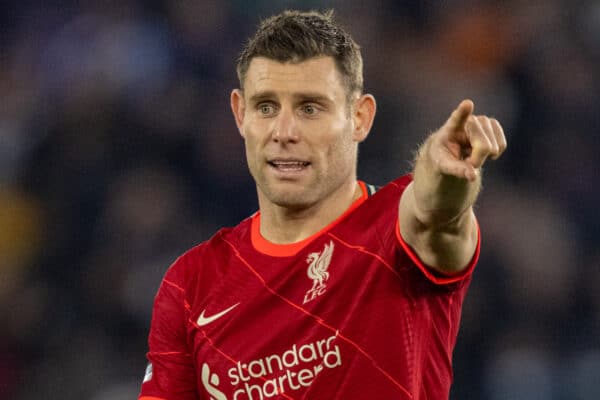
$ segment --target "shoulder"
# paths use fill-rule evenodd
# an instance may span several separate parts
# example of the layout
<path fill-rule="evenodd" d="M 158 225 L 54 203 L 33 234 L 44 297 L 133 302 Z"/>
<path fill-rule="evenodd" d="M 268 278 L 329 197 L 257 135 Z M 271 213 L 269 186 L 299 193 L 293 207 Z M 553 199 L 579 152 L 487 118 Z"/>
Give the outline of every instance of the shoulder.
<path fill-rule="evenodd" d="M 407 186 L 411 183 L 413 179 L 411 174 L 407 174 L 402 176 L 401 176 L 383 186 L 377 191 L 378 193 L 383 192 L 390 196 L 399 196 L 403 193 Z"/>
<path fill-rule="evenodd" d="M 380 187 L 361 182 L 361 184 L 368 194 L 365 200 L 342 221 L 331 230 L 330 234 L 352 246 L 358 246 L 382 257 L 391 263 L 395 256 L 396 243 L 395 232 L 399 200 L 406 186 L 412 181 L 410 175 L 405 175 Z"/>
<path fill-rule="evenodd" d="M 183 287 L 188 286 L 204 274 L 209 274 L 213 271 L 229 257 L 234 253 L 234 250 L 250 231 L 250 218 L 246 218 L 241 223 L 234 227 L 225 227 L 220 229 L 209 239 L 196 245 L 185 252 L 176 259 L 170 266 L 165 274 L 164 279 L 174 283 Z"/>
<path fill-rule="evenodd" d="M 365 184 L 369 193 L 368 203 L 378 203 L 396 201 L 398 200 L 406 188 L 412 181 L 412 175 L 406 174 L 382 186 L 377 186 L 366 183 Z"/>
<path fill-rule="evenodd" d="M 344 227 L 346 236 L 352 236 L 356 242 L 360 242 L 362 246 L 376 253 L 394 265 L 397 271 L 404 271 L 408 273 L 407 277 L 416 281 L 422 281 L 427 284 L 444 285 L 461 282 L 464 278 L 469 276 L 476 261 L 476 255 L 469 268 L 463 273 L 451 276 L 440 275 L 422 262 L 411 247 L 405 243 L 399 232 L 398 209 L 400 200 L 405 190 L 412 181 L 412 175 L 408 174 L 398 178 L 377 189 L 358 210 L 351 223 Z M 423 280 L 423 276 L 428 279 Z"/>
<path fill-rule="evenodd" d="M 365 202 L 356 210 L 351 222 L 355 224 L 358 223 L 362 228 L 373 227 L 384 224 L 387 229 L 389 224 L 393 227 L 396 219 L 399 201 L 405 189 L 412 180 L 411 175 L 404 175 L 380 187 L 365 183 L 369 195 Z"/>

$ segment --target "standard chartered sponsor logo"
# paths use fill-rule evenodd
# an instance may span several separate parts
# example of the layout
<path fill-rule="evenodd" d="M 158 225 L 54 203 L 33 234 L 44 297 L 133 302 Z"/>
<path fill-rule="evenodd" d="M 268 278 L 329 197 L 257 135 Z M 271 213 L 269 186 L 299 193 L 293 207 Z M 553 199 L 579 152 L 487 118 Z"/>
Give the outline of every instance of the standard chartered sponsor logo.
<path fill-rule="evenodd" d="M 218 375 L 211 372 L 209 367 L 207 363 L 204 363 L 202 366 L 201 376 L 202 382 L 205 388 L 210 394 L 210 400 L 227 400 L 227 397 L 217 387 L 220 382 Z"/>
<path fill-rule="evenodd" d="M 291 348 L 281 353 L 269 355 L 263 358 L 252 360 L 248 362 L 238 362 L 236 366 L 228 370 L 228 375 L 233 391 L 233 400 L 261 400 L 270 398 L 282 393 L 295 391 L 311 385 L 316 376 L 321 372 L 327 369 L 333 369 L 343 365 L 339 346 L 334 344 L 335 335 L 326 338 L 301 345 L 294 344 Z M 213 397 L 215 396 L 214 390 L 218 383 L 212 385 L 205 381 L 205 386 Z M 218 378 L 214 373 L 215 381 L 218 382 Z M 224 399 L 226 397 L 217 397 L 218 400 Z"/>

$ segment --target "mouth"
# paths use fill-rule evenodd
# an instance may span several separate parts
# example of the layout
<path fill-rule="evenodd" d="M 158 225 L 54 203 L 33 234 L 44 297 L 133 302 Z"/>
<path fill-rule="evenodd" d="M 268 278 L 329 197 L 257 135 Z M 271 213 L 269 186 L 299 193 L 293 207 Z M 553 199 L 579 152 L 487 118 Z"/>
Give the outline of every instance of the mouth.
<path fill-rule="evenodd" d="M 270 166 L 282 172 L 292 172 L 301 171 L 309 166 L 311 162 L 301 160 L 293 159 L 275 159 L 267 161 Z"/>

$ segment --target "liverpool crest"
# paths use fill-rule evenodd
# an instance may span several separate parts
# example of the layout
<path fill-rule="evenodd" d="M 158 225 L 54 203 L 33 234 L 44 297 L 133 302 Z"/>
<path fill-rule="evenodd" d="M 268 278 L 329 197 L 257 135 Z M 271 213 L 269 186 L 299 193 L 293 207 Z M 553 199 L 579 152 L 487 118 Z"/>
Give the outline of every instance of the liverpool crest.
<path fill-rule="evenodd" d="M 334 248 L 334 243 L 331 241 L 325 245 L 324 249 L 320 252 L 314 252 L 309 254 L 307 258 L 308 267 L 307 274 L 309 279 L 313 280 L 313 286 L 306 292 L 303 304 L 305 304 L 313 300 L 324 293 L 326 289 L 326 285 L 325 282 L 329 279 L 329 274 L 328 270 Z"/>

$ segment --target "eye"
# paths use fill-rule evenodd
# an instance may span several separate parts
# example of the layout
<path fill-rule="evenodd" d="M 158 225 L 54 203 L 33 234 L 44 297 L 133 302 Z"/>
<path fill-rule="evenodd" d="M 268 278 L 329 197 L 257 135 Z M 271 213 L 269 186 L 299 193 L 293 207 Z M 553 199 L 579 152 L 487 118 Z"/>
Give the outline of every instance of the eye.
<path fill-rule="evenodd" d="M 274 114 L 275 112 L 275 108 L 273 104 L 269 103 L 260 103 L 257 107 L 261 115 L 265 116 L 269 116 Z"/>
<path fill-rule="evenodd" d="M 304 114 L 309 115 L 311 116 L 316 114 L 319 111 L 317 107 L 313 104 L 312 104 L 308 103 L 310 104 L 305 104 L 302 106 L 302 110 Z"/>

